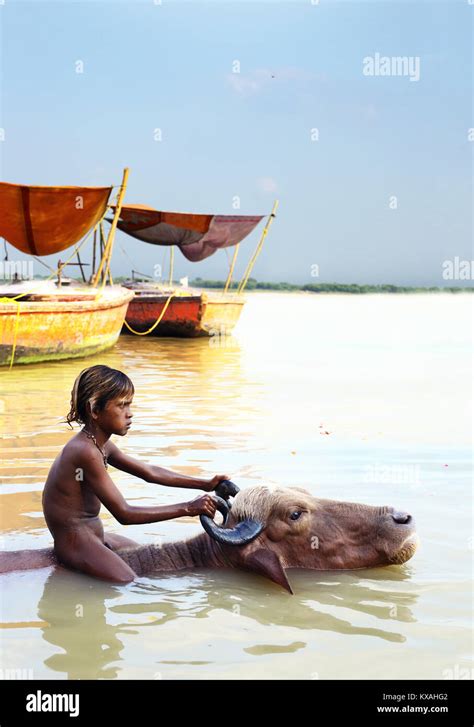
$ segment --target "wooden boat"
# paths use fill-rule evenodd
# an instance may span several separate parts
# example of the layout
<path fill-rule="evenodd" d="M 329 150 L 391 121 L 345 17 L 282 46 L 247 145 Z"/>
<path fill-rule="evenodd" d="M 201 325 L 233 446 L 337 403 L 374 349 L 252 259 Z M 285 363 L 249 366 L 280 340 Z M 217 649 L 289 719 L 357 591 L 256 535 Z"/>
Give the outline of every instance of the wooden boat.
<path fill-rule="evenodd" d="M 264 216 L 222 215 L 208 215 L 159 211 L 143 205 L 123 205 L 117 225 L 118 229 L 146 243 L 170 246 L 170 267 L 169 284 L 165 286 L 137 280 L 128 281 L 123 284 L 134 291 L 135 295 L 128 308 L 123 332 L 141 335 L 188 337 L 229 335 L 239 318 L 245 302 L 243 291 L 276 211 L 277 201 L 263 231 L 255 252 L 248 264 L 241 282 L 235 292 L 231 288 L 232 277 L 240 243 L 262 220 Z M 235 251 L 223 291 L 211 291 L 185 287 L 173 286 L 173 254 L 175 244 L 190 262 L 200 262 L 220 249 L 235 246 Z"/>
<path fill-rule="evenodd" d="M 133 298 L 133 291 L 113 284 L 110 272 L 110 262 L 116 225 L 126 186 L 128 171 L 126 169 L 114 208 L 115 212 L 107 242 L 103 233 L 102 221 L 107 211 L 111 187 L 37 187 L 0 183 L 0 235 L 21 252 L 36 256 L 50 255 L 73 246 L 83 238 L 79 246 L 74 248 L 73 255 L 77 253 L 78 263 L 58 262 L 58 269 L 53 271 L 56 281 L 22 280 L 0 286 L 0 365 L 12 365 L 16 363 L 31 363 L 92 355 L 114 345 L 121 331 L 129 301 Z M 78 249 L 94 229 L 94 269 L 87 285 Z M 80 265 L 85 284 L 73 284 L 62 276 L 62 270 L 69 264 Z M 99 266 L 95 271 L 96 234 L 99 228 L 101 232 L 101 252 Z"/>
<path fill-rule="evenodd" d="M 133 292 L 119 286 L 106 286 L 103 291 L 91 293 L 85 285 L 86 290 L 68 287 L 66 296 L 61 291 L 37 288 L 37 292 L 24 294 L 20 301 L 15 301 L 19 289 L 24 286 L 0 286 L 0 296 L 4 297 L 0 305 L 0 365 L 9 365 L 13 359 L 15 363 L 34 363 L 44 361 L 89 356 L 112 347 L 116 342 L 121 330 L 129 302 L 133 297 Z"/>
<path fill-rule="evenodd" d="M 134 291 L 135 296 L 129 305 L 126 317 L 126 324 L 123 328 L 123 333 L 131 333 L 130 328 L 135 332 L 142 333 L 150 330 L 159 319 L 159 324 L 151 331 L 151 335 L 180 337 L 192 337 L 226 335 L 230 334 L 238 320 L 245 301 L 244 296 L 228 293 L 203 291 L 198 289 L 162 288 L 145 283 L 127 282 L 123 285 Z"/>

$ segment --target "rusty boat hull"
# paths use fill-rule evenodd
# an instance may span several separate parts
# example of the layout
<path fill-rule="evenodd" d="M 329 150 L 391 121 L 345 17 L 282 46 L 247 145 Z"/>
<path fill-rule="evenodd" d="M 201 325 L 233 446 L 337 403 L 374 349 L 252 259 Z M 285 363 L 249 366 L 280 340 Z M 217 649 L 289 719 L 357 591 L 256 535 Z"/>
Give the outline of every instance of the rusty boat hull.
<path fill-rule="evenodd" d="M 119 337 L 129 303 L 133 296 L 133 292 L 120 286 L 107 286 L 102 291 L 85 286 L 76 289 L 64 288 L 55 290 L 35 286 L 36 292 L 24 295 L 16 303 L 12 298 L 22 292 L 21 286 L 0 286 L 0 366 L 10 365 L 14 348 L 13 364 L 25 364 L 89 356 L 112 347 Z"/>
<path fill-rule="evenodd" d="M 150 330 L 162 314 L 170 295 L 174 292 L 161 320 L 148 335 L 190 338 L 229 335 L 238 321 L 246 299 L 241 295 L 220 292 L 216 293 L 192 289 L 187 290 L 173 289 L 158 291 L 151 288 L 134 285 L 135 296 L 129 305 L 126 317 L 127 324 L 139 334 Z M 124 324 L 123 333 L 132 333 Z"/>

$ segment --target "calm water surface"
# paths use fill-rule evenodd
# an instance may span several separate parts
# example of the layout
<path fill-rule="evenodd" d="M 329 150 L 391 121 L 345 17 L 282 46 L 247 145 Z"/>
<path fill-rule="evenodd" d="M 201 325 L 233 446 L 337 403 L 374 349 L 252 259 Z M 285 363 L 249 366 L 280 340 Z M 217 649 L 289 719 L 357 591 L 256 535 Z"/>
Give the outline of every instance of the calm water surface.
<path fill-rule="evenodd" d="M 308 294 L 250 293 L 247 305 L 233 337 L 224 342 L 122 337 L 114 350 L 89 359 L 0 370 L 1 475 L 0 480 L 2 549 L 45 547 L 51 543 L 41 512 L 41 492 L 51 462 L 72 434 L 63 423 L 74 377 L 86 366 L 101 362 L 128 372 L 136 386 L 134 426 L 126 439 L 113 438 L 129 455 L 199 477 L 227 471 L 240 487 L 268 482 L 307 487 L 315 495 L 382 505 L 390 503 L 413 513 L 422 543 L 415 557 L 404 566 L 340 573 L 289 571 L 295 596 L 252 574 L 228 571 L 196 571 L 143 578 L 125 587 L 107 584 L 59 569 L 1 575 L 1 668 L 26 670 L 25 675 L 46 679 L 123 678 L 444 678 L 471 673 L 472 443 L 472 363 L 473 309 L 470 295 L 319 296 Z M 201 532 L 199 521 L 192 518 L 125 528 L 104 511 L 104 527 L 143 542 L 179 539 Z M 146 505 L 183 501 L 190 493 L 142 482 L 111 468 L 111 474 L 129 502 Z"/>

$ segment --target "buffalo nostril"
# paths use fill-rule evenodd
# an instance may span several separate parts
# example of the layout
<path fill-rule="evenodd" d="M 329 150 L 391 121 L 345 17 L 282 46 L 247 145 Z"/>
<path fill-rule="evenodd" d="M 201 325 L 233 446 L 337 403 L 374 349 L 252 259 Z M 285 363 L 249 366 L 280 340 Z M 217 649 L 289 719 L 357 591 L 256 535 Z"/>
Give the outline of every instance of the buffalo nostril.
<path fill-rule="evenodd" d="M 412 516 L 409 514 L 405 512 L 395 511 L 392 512 L 392 517 L 395 522 L 399 524 L 408 524 L 412 520 Z"/>

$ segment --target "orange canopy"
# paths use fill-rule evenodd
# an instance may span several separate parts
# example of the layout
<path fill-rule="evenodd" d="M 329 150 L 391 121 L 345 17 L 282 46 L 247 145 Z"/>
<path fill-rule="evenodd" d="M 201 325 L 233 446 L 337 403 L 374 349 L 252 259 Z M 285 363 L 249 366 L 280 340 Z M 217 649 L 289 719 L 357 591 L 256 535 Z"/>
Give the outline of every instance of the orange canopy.
<path fill-rule="evenodd" d="M 105 212 L 112 187 L 74 187 L 27 186 L 0 182 L 0 235 L 16 248 L 25 253 L 43 256 L 57 253 L 75 244 L 99 221 Z"/>

